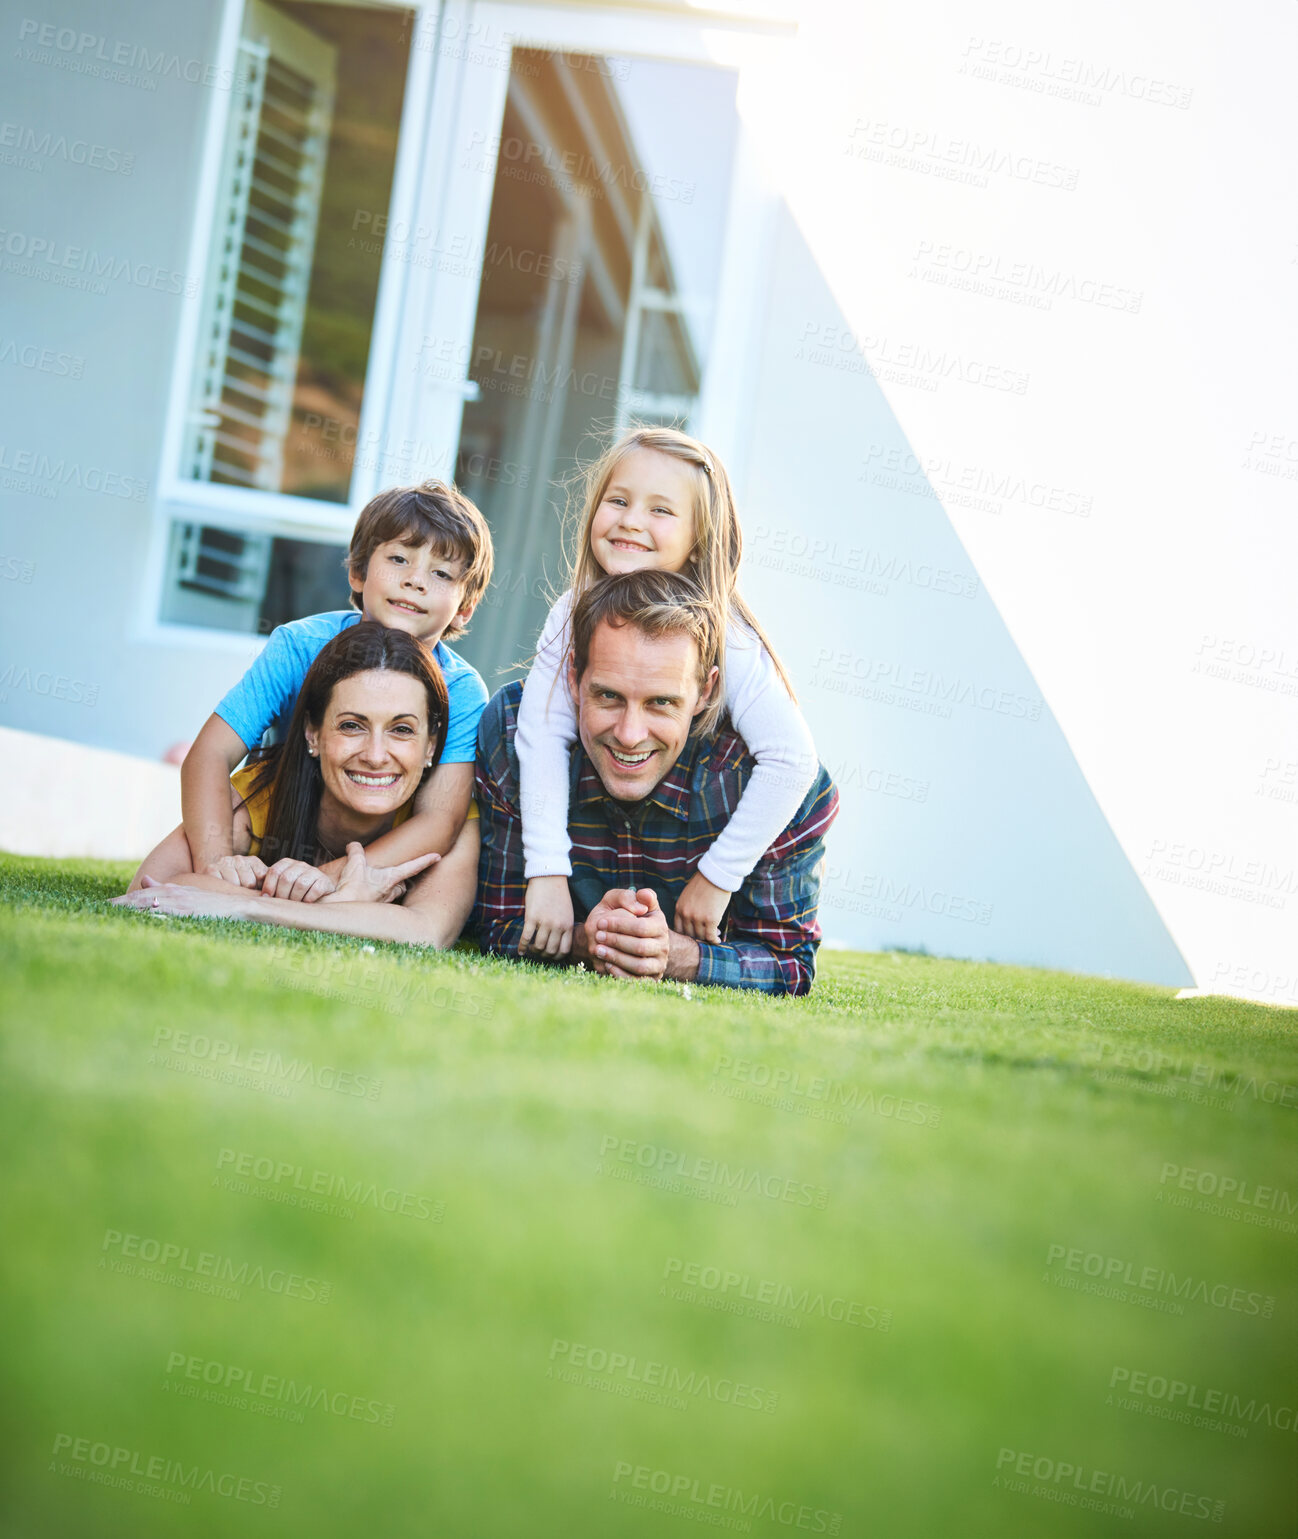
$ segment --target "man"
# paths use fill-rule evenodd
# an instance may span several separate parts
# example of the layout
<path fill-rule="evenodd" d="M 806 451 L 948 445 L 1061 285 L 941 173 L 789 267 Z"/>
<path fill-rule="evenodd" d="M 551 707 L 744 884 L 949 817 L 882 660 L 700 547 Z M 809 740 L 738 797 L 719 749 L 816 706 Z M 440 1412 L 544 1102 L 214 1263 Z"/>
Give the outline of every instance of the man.
<path fill-rule="evenodd" d="M 577 705 L 579 743 L 572 747 L 568 812 L 573 875 L 569 878 L 577 920 L 570 959 L 609 976 L 663 978 L 798 995 L 810 990 L 821 932 L 816 919 L 824 835 L 837 813 L 838 793 L 823 766 L 793 820 L 734 895 L 722 924 L 722 945 L 700 943 L 671 928 L 675 902 L 738 802 L 755 762 L 727 723 L 712 737 L 690 731 L 717 688 L 723 629 L 696 585 L 682 575 L 643 571 L 600 580 L 574 606 L 568 682 Z M 525 888 L 515 735 L 521 683 L 512 683 L 492 697 L 480 722 L 475 794 L 481 817 L 481 850 L 476 918 L 483 950 L 513 957 L 520 955 Z"/>

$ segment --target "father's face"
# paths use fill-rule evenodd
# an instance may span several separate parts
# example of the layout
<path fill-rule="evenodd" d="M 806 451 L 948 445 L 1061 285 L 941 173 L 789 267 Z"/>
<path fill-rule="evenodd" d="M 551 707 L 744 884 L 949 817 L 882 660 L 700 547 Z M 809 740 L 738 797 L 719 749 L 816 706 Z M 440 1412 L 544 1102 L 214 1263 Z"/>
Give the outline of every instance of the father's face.
<path fill-rule="evenodd" d="M 632 625 L 601 623 L 592 636 L 586 670 L 580 681 L 573 679 L 581 741 L 610 797 L 633 802 L 647 796 L 677 761 L 686 743 L 693 718 L 709 704 L 719 671 L 714 666 L 702 690 L 699 683 L 697 647 L 692 637 L 682 634 L 651 638 Z"/>

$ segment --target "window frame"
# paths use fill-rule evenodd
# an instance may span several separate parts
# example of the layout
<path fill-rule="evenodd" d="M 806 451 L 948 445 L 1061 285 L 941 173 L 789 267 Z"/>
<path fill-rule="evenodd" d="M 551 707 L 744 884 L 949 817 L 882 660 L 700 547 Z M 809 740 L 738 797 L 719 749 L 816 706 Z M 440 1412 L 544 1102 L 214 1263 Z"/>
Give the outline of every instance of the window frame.
<path fill-rule="evenodd" d="M 468 127 L 486 122 L 497 139 L 503 119 L 510 49 L 519 46 L 573 53 L 655 57 L 738 71 L 740 98 L 711 352 L 701 380 L 696 431 L 720 452 L 738 483 L 748 404 L 755 389 L 757 339 L 752 325 L 769 273 L 774 194 L 758 171 L 742 108 L 744 67 L 797 28 L 782 16 L 619 6 L 566 6 L 551 0 L 441 0 L 416 6 L 377 0 L 385 9 L 412 10 L 412 39 L 388 215 L 391 228 L 434 219 L 440 228 L 486 228 L 495 173 L 471 183 L 456 162 Z M 347 544 L 358 513 L 383 482 L 375 457 L 358 456 L 347 503 L 330 503 L 286 493 L 188 479 L 181 467 L 232 91 L 213 92 L 200 155 L 187 269 L 205 279 L 181 305 L 135 640 L 249 655 L 266 642 L 263 635 L 161 621 L 171 523 L 196 522 L 238 532 Z M 451 475 L 460 434 L 481 269 L 469 280 L 447 279 L 414 264 L 391 262 L 379 280 L 358 435 L 360 442 L 443 441 L 449 446 L 426 474 Z M 464 380 L 424 383 L 400 362 L 425 335 L 464 337 Z M 223 0 L 217 51 L 217 66 L 233 79 L 245 0 Z M 503 40 L 505 66 L 476 64 L 453 47 L 455 39 Z M 443 48 L 420 45 L 430 32 L 446 44 Z"/>
<path fill-rule="evenodd" d="M 212 92 L 200 154 L 187 271 L 204 275 L 201 284 L 184 300 L 177 335 L 144 576 L 143 612 L 139 616 L 136 639 L 241 653 L 264 644 L 264 635 L 162 621 L 171 524 L 195 521 L 239 533 L 276 536 L 347 545 L 357 514 L 373 494 L 374 472 L 366 472 L 364 462 L 354 467 L 347 503 L 333 503 L 286 493 L 192 479 L 182 473 L 195 363 L 199 347 L 225 144 L 233 108 L 233 91 Z M 412 217 L 417 202 L 423 131 L 427 128 L 436 55 L 411 45 L 388 214 L 391 221 Z M 376 297 L 358 437 L 362 442 L 386 419 L 393 380 L 393 357 L 410 273 L 383 271 Z M 246 0 L 223 0 L 217 47 L 218 78 L 234 79 Z M 414 34 L 429 16 L 438 26 L 446 9 L 466 7 L 466 0 L 435 0 L 415 8 Z M 377 0 L 386 10 L 412 9 L 394 0 Z"/>

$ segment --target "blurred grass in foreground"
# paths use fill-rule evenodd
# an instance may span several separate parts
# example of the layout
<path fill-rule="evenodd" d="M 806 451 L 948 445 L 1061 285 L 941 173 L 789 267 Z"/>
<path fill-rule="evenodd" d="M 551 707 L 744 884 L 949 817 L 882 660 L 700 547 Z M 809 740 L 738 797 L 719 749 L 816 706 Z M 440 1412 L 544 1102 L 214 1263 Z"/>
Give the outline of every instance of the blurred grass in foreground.
<path fill-rule="evenodd" d="M 0 938 L 6 1024 L 0 1117 L 11 1215 L 5 1245 L 7 1531 L 19 1535 L 670 1536 L 717 1524 L 738 1532 L 908 1536 L 1293 1535 L 1298 1013 L 1062 974 L 890 954 L 823 953 L 817 990 L 804 1002 L 609 982 L 582 975 L 213 921 L 165 921 L 107 908 L 127 867 L 0 858 Z"/>

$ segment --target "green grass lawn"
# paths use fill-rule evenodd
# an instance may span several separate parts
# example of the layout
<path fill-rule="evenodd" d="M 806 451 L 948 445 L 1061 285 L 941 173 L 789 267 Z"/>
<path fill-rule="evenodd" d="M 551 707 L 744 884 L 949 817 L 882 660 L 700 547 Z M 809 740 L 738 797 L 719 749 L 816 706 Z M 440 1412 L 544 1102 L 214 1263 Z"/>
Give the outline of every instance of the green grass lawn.
<path fill-rule="evenodd" d="M 126 866 L 0 858 L 0 941 L 6 1021 L 0 1116 L 10 1213 L 5 1235 L 7 1533 L 24 1536 L 285 1535 L 392 1536 L 685 1536 L 714 1525 L 764 1535 L 828 1532 L 882 1539 L 1217 1533 L 1255 1539 L 1294 1535 L 1298 1012 L 1056 973 L 892 954 L 823 953 L 816 991 L 800 1002 L 595 977 L 213 921 L 162 920 L 109 908 Z"/>

